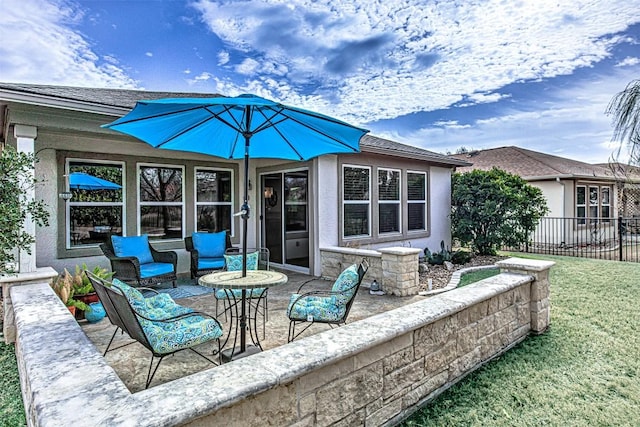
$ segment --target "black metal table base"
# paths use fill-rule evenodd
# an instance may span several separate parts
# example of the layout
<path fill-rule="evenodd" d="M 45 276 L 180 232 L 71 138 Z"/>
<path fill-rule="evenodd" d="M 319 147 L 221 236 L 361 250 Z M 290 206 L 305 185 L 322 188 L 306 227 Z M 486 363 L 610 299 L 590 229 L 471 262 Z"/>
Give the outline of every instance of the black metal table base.
<path fill-rule="evenodd" d="M 247 345 L 245 351 L 241 353 L 239 347 L 232 348 L 221 351 L 221 359 L 222 363 L 227 363 L 233 360 L 237 360 L 251 355 L 256 354 L 262 351 L 260 347 L 253 345 Z"/>

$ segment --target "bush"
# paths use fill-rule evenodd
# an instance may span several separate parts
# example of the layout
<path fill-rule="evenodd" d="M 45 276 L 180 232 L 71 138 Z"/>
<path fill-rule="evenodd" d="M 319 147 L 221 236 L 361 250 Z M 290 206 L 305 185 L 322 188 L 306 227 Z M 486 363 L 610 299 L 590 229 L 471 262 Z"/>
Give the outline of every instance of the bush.
<path fill-rule="evenodd" d="M 473 251 L 481 255 L 495 255 L 497 249 L 502 246 L 515 246 L 525 243 L 537 225 L 540 218 L 548 212 L 546 201 L 540 189 L 529 185 L 524 179 L 493 167 L 490 171 L 476 170 L 462 174 L 454 174 L 452 180 L 452 237 L 456 239 L 464 246 L 470 244 Z"/>

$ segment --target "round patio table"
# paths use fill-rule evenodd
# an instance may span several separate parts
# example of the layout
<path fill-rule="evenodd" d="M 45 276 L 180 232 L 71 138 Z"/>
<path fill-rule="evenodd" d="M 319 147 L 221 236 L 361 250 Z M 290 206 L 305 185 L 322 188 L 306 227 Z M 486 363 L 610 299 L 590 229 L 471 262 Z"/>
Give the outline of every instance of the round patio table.
<path fill-rule="evenodd" d="M 200 277 L 198 281 L 200 285 L 218 289 L 224 289 L 230 301 L 235 301 L 235 296 L 231 290 L 238 289 L 242 290 L 240 304 L 234 304 L 236 313 L 231 315 L 232 322 L 236 318 L 235 326 L 236 332 L 235 336 L 240 335 L 240 346 L 236 348 L 236 339 L 231 350 L 223 351 L 223 358 L 229 361 L 259 352 L 262 348 L 258 338 L 255 316 L 253 321 L 255 331 L 250 333 L 252 345 L 247 346 L 246 339 L 247 317 L 251 318 L 251 306 L 247 294 L 247 290 L 264 288 L 266 290 L 261 293 L 256 306 L 256 311 L 261 299 L 263 298 L 267 288 L 285 284 L 289 280 L 286 275 L 277 271 L 261 270 L 248 270 L 244 278 L 241 271 L 224 271 L 212 273 Z M 229 331 L 225 345 L 231 335 L 231 327 Z M 240 305 L 240 314 L 238 314 L 238 305 Z"/>

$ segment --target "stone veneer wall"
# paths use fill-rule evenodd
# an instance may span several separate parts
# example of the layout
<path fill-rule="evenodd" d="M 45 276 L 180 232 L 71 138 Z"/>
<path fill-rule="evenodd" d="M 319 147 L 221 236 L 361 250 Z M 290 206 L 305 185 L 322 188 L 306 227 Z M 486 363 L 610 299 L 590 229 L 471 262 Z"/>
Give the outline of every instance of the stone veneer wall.
<path fill-rule="evenodd" d="M 43 268 L 38 268 L 35 272 L 0 275 L 0 285 L 2 290 L 3 302 L 3 334 L 5 343 L 8 344 L 15 342 L 16 332 L 14 314 L 10 290 L 14 286 L 18 286 L 30 284 L 46 282 L 50 285 L 59 274 L 52 268 L 48 266 Z"/>
<path fill-rule="evenodd" d="M 47 285 L 29 285 L 12 288 L 18 334 L 16 348 L 29 426 L 73 425 L 80 417 L 83 425 L 144 426 L 276 425 L 280 426 L 387 425 L 397 423 L 475 369 L 509 349 L 532 333 L 543 333 L 549 324 L 548 271 L 553 263 L 512 258 L 498 263 L 504 273 L 471 285 L 325 332 L 301 339 L 292 343 L 133 394 L 129 392 Z"/>
<path fill-rule="evenodd" d="M 382 290 L 388 294 L 401 296 L 418 295 L 419 289 L 418 257 L 422 250 L 414 248 L 393 247 L 374 250 L 339 247 L 320 248 L 322 267 L 322 276 L 329 279 L 335 279 L 348 266 L 366 259 L 370 266 L 364 280 L 367 284 L 375 280 L 380 284 Z"/>

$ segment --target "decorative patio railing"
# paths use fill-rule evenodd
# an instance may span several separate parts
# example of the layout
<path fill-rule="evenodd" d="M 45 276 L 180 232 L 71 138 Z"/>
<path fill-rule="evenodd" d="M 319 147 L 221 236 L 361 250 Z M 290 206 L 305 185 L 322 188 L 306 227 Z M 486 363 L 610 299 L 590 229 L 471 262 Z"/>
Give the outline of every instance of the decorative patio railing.
<path fill-rule="evenodd" d="M 530 239 L 524 244 L 517 247 L 506 247 L 505 250 L 542 254 L 546 254 L 636 262 L 640 262 L 640 217 L 626 218 L 622 217 L 593 219 L 573 217 L 545 217 L 540 220 L 538 227 L 530 233 Z"/>

